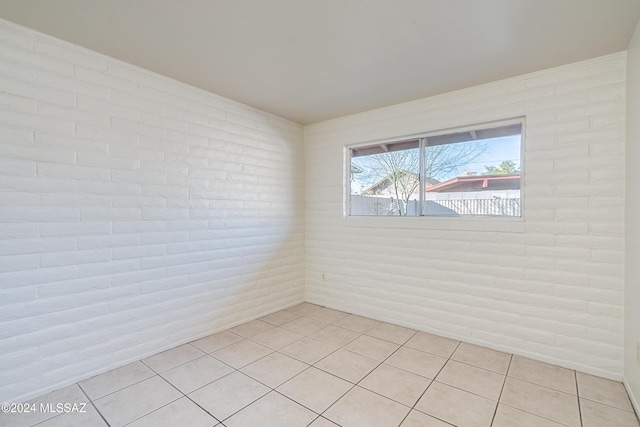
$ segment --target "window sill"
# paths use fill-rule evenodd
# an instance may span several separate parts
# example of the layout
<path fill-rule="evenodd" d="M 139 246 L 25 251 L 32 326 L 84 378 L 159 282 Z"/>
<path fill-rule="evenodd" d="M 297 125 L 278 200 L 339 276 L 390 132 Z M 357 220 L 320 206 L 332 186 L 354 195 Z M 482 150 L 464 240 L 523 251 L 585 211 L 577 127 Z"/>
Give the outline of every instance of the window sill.
<path fill-rule="evenodd" d="M 524 217 L 459 217 L 425 216 L 345 216 L 342 221 L 346 227 L 363 228 L 396 229 L 443 230 L 468 231 L 501 232 L 524 233 Z"/>

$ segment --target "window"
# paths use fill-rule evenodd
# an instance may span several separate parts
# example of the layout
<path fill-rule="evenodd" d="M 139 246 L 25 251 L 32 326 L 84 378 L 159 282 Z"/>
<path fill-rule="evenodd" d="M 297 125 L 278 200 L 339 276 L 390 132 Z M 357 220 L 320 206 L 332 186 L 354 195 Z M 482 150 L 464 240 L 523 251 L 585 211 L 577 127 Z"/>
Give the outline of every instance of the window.
<path fill-rule="evenodd" d="M 522 120 L 475 126 L 469 130 L 457 130 L 359 146 L 349 147 L 350 181 L 349 213 L 353 216 L 486 216 L 521 217 L 521 166 Z"/>

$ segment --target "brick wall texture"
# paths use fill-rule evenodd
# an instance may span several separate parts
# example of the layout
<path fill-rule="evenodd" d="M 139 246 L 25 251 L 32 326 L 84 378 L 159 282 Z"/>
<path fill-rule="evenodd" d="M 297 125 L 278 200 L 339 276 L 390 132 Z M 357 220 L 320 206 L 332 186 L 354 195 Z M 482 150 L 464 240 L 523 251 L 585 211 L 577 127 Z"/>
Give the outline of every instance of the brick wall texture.
<path fill-rule="evenodd" d="M 18 400 L 44 392 L 304 300 L 304 129 L 299 125 L 0 20 L 0 401 Z"/>

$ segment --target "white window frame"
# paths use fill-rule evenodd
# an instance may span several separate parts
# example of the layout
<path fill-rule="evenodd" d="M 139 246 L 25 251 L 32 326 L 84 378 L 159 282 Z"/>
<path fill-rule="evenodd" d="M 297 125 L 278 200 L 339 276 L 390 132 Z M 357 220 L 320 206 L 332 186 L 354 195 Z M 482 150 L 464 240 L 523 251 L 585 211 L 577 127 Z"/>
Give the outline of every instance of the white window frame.
<path fill-rule="evenodd" d="M 525 131 L 526 121 L 524 116 L 472 124 L 458 127 L 446 128 L 389 138 L 374 140 L 344 146 L 344 180 L 345 186 L 344 191 L 343 218 L 378 218 L 382 217 L 405 218 L 432 218 L 465 219 L 476 219 L 523 220 L 525 212 L 524 197 L 525 164 L 524 160 L 525 142 Z M 521 125 L 520 156 L 520 216 L 482 215 L 461 215 L 457 216 L 441 215 L 424 215 L 425 190 L 426 178 L 423 173 L 425 157 L 424 158 L 425 142 L 428 138 L 450 134 L 470 132 L 507 126 L 517 124 Z M 351 172 L 352 150 L 365 147 L 403 142 L 403 141 L 419 139 L 420 159 L 419 172 L 420 184 L 418 214 L 409 216 L 389 215 L 351 215 Z"/>

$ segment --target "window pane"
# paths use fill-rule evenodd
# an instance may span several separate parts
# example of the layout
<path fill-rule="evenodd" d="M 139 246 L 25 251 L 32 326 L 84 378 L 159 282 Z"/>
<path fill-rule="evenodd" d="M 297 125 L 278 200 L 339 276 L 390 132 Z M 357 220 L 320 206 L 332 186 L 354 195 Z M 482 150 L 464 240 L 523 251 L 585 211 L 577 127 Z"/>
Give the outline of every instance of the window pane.
<path fill-rule="evenodd" d="M 520 189 L 521 177 L 520 170 L 521 124 L 456 135 L 456 141 L 432 145 L 428 138 L 425 150 L 425 190 L 423 215 L 440 216 L 504 216 L 517 217 L 521 216 L 520 201 Z M 444 135 L 437 137 L 442 141 L 450 135 Z"/>
<path fill-rule="evenodd" d="M 513 123 L 492 127 L 479 127 L 475 130 L 455 131 L 399 141 L 350 148 L 350 215 L 399 216 L 498 216 L 521 217 L 521 149 L 522 123 Z"/>
<path fill-rule="evenodd" d="M 420 160 L 419 140 L 413 140 L 351 149 L 350 214 L 357 215 L 419 216 L 420 180 L 419 174 Z"/>

